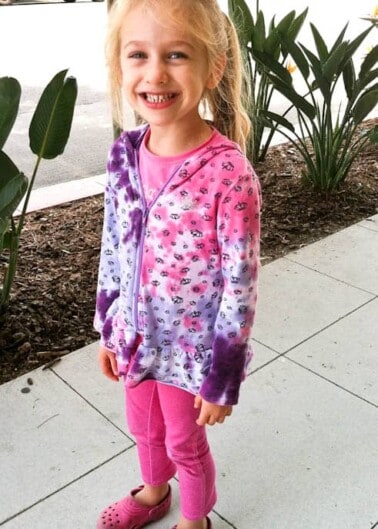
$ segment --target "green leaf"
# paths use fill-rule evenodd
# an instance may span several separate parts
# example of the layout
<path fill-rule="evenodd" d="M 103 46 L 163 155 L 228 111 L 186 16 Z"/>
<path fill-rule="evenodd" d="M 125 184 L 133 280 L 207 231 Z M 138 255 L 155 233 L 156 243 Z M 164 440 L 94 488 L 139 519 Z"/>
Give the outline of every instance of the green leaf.
<path fill-rule="evenodd" d="M 286 68 L 271 56 L 265 53 L 261 53 L 257 50 L 253 50 L 253 56 L 257 62 L 259 62 L 263 67 L 268 68 L 285 84 L 289 87 L 293 86 L 292 85 L 292 78 L 290 74 Z"/>
<path fill-rule="evenodd" d="M 304 54 L 297 44 L 289 39 L 283 37 L 283 42 L 285 47 L 295 63 L 304 78 L 307 79 L 309 75 L 309 67 L 308 62 Z"/>
<path fill-rule="evenodd" d="M 296 107 L 297 111 L 299 111 L 306 115 L 310 120 L 314 119 L 316 112 L 315 107 L 311 104 L 303 97 L 298 94 L 295 90 L 280 81 L 282 80 L 269 73 L 268 75 L 274 86 L 278 90 Z"/>
<path fill-rule="evenodd" d="M 274 15 L 271 20 L 269 24 L 268 30 L 268 34 L 269 33 L 276 30 L 275 19 L 275 15 Z"/>
<path fill-rule="evenodd" d="M 265 21 L 263 12 L 259 11 L 257 15 L 256 22 L 254 29 L 252 33 L 252 50 L 258 52 L 262 52 L 264 48 L 264 43 L 266 39 L 265 25 Z"/>
<path fill-rule="evenodd" d="M 0 189 L 4 185 L 8 179 L 12 178 L 21 172 L 19 170 L 12 160 L 8 157 L 4 151 L 0 151 Z"/>
<path fill-rule="evenodd" d="M 314 24 L 310 23 L 310 25 L 314 40 L 320 61 L 322 63 L 324 63 L 327 59 L 329 55 L 329 53 L 327 47 L 323 38 Z"/>
<path fill-rule="evenodd" d="M 361 65 L 359 75 L 359 79 L 363 78 L 368 74 L 378 61 L 378 45 L 374 46 L 376 47 L 373 47 L 364 59 Z"/>
<path fill-rule="evenodd" d="M 18 81 L 11 77 L 2 77 L 0 80 L 0 149 L 2 149 L 7 139 L 16 119 L 18 112 L 21 93 L 21 87 Z"/>
<path fill-rule="evenodd" d="M 354 65 L 352 60 L 349 60 L 345 66 L 343 70 L 343 79 L 345 91 L 349 100 L 351 100 L 351 99 L 353 95 L 356 83 L 356 77 Z"/>
<path fill-rule="evenodd" d="M 272 29 L 264 42 L 263 51 L 269 55 L 271 55 L 276 58 L 278 59 L 280 54 L 281 44 L 281 38 L 278 32 L 274 29 Z"/>
<path fill-rule="evenodd" d="M 306 8 L 293 22 L 287 33 L 287 37 L 293 41 L 294 42 L 297 38 L 300 31 L 307 16 L 308 10 L 308 8 Z"/>
<path fill-rule="evenodd" d="M 240 43 L 242 48 L 247 46 L 250 41 L 251 43 L 251 37 L 254 24 L 253 18 L 248 6 L 244 0 L 228 0 L 228 9 L 229 15 L 237 31 Z"/>
<path fill-rule="evenodd" d="M 0 171 L 1 175 L 0 184 L 0 220 L 8 222 L 9 217 L 12 215 L 24 196 L 28 187 L 28 180 L 23 173 L 19 173 L 16 167 L 7 155 L 1 151 L 0 154 Z M 3 171 L 9 170 L 7 174 Z"/>
<path fill-rule="evenodd" d="M 376 107 L 378 99 L 378 85 L 375 86 L 363 93 L 356 103 L 352 111 L 355 122 L 357 124 L 361 123 L 370 112 Z"/>
<path fill-rule="evenodd" d="M 372 143 L 377 144 L 378 142 L 378 125 L 375 125 L 374 128 L 371 129 L 368 134 L 369 139 Z"/>
<path fill-rule="evenodd" d="M 63 153 L 65 147 L 69 137 L 72 121 L 74 108 L 77 95 L 77 84 L 75 79 L 71 77 L 65 78 L 67 70 L 63 70 L 54 76 L 43 92 L 33 116 L 29 130 L 30 147 L 34 154 L 46 159 L 51 159 Z"/>
<path fill-rule="evenodd" d="M 370 28 L 366 30 L 360 34 L 351 42 L 346 42 L 347 46 L 347 50 L 342 61 L 340 61 L 339 67 L 338 71 L 342 71 L 347 61 L 349 61 L 353 56 L 358 48 L 369 33 L 370 32 L 372 28 L 370 26 Z"/>
<path fill-rule="evenodd" d="M 331 54 L 342 42 L 348 25 L 348 23 L 347 23 L 342 30 L 338 36 L 330 51 Z"/>
<path fill-rule="evenodd" d="M 0 218 L 0 251 L 1 253 L 4 248 L 9 248 L 9 246 L 7 243 L 7 233 L 9 224 L 9 220 L 8 219 L 4 220 Z"/>
<path fill-rule="evenodd" d="M 340 64 L 346 65 L 345 64 L 347 57 L 346 53 L 349 45 L 345 42 L 343 42 L 331 53 L 326 61 L 323 65 L 323 74 L 326 79 L 330 82 L 335 81 L 340 71 Z"/>
<path fill-rule="evenodd" d="M 357 80 L 358 84 L 358 86 L 361 90 L 369 85 L 370 83 L 378 78 L 378 68 L 377 68 L 366 73 L 362 79 L 360 78 Z"/>
<path fill-rule="evenodd" d="M 301 44 L 300 46 L 308 58 L 310 62 L 313 75 L 314 75 L 315 81 L 313 84 L 320 89 L 324 98 L 328 101 L 330 97 L 330 84 L 326 77 L 324 76 L 320 61 L 314 54 L 303 45 Z"/>
<path fill-rule="evenodd" d="M 264 117 L 266 117 L 268 121 L 276 123 L 286 128 L 292 132 L 295 132 L 295 129 L 292 123 L 290 122 L 285 118 L 283 116 L 273 112 L 268 111 L 264 112 Z"/>
<path fill-rule="evenodd" d="M 10 220 L 14 212 L 21 201 L 27 190 L 28 184 L 27 178 L 21 173 L 19 171 L 15 165 L 3 151 L 0 151 L 0 251 L 4 248 L 9 248 L 8 232 Z"/>
<path fill-rule="evenodd" d="M 290 12 L 278 23 L 276 30 L 282 35 L 287 35 L 288 32 L 295 18 L 295 12 L 294 10 Z"/>

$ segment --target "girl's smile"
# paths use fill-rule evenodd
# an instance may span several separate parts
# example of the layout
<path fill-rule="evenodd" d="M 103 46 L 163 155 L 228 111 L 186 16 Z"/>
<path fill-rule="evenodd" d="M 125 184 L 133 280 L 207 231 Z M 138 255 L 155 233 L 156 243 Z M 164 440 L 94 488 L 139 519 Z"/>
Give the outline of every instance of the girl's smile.
<path fill-rule="evenodd" d="M 177 94 L 171 93 L 164 94 L 162 93 L 157 94 L 153 93 L 142 93 L 141 95 L 145 101 L 147 106 L 151 108 L 165 108 L 171 105 Z"/>

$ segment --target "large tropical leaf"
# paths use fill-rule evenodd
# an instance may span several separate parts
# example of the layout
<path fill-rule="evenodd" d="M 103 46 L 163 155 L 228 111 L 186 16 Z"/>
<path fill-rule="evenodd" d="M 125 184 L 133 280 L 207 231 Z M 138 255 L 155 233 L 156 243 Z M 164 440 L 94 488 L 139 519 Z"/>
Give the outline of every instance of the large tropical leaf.
<path fill-rule="evenodd" d="M 314 119 L 316 112 L 316 108 L 303 97 L 300 95 L 292 88 L 283 83 L 281 79 L 275 76 L 269 72 L 268 75 L 275 88 L 291 102 L 296 108 L 307 116 L 310 120 Z"/>
<path fill-rule="evenodd" d="M 314 76 L 315 80 L 313 84 L 314 89 L 318 87 L 321 91 L 324 98 L 328 101 L 331 96 L 330 83 L 327 79 L 323 73 L 322 67 L 319 59 L 307 48 L 302 44 L 300 44 L 302 50 L 308 58 L 310 62 L 312 72 Z"/>
<path fill-rule="evenodd" d="M 357 124 L 364 120 L 369 113 L 376 107 L 378 99 L 378 85 L 376 85 L 369 89 L 363 93 L 356 103 L 355 107 L 353 109 L 353 118 Z"/>
<path fill-rule="evenodd" d="M 308 8 L 306 8 L 293 22 L 287 33 L 287 37 L 293 41 L 294 42 L 297 38 L 300 31 L 302 27 L 308 12 Z"/>
<path fill-rule="evenodd" d="M 336 40 L 331 48 L 330 53 L 332 53 L 341 43 L 342 42 L 345 35 L 346 31 L 348 27 L 348 22 L 343 28 L 340 33 L 336 39 Z"/>
<path fill-rule="evenodd" d="M 286 128 L 292 132 L 294 132 L 295 128 L 291 122 L 290 122 L 285 118 L 281 115 L 273 112 L 267 111 L 264 114 L 265 119 L 266 117 L 266 122 L 272 127 L 274 126 L 274 122 Z"/>
<path fill-rule="evenodd" d="M 295 18 L 295 14 L 296 14 L 294 10 L 292 10 L 280 21 L 276 28 L 279 33 L 285 35 L 287 34 Z"/>
<path fill-rule="evenodd" d="M 4 222 L 8 222 L 9 217 L 13 214 L 26 192 L 28 184 L 28 179 L 24 174 L 19 172 L 17 168 L 7 155 L 2 151 L 0 151 L 0 219 Z"/>
<path fill-rule="evenodd" d="M 324 63 L 327 59 L 329 55 L 327 46 L 323 38 L 314 24 L 310 23 L 310 25 L 316 47 L 318 54 L 319 60 L 320 58 L 321 63 Z"/>
<path fill-rule="evenodd" d="M 277 61 L 279 57 L 281 49 L 281 37 L 279 33 L 273 28 L 272 27 L 265 41 L 264 46 L 264 52 L 268 54 L 268 55 L 272 55 Z"/>
<path fill-rule="evenodd" d="M 43 92 L 33 116 L 29 130 L 30 147 L 34 154 L 46 159 L 52 159 L 63 153 L 65 147 L 70 133 L 77 94 L 77 83 L 75 78 L 70 77 L 66 78 L 67 70 L 63 70 L 54 76 Z"/>
<path fill-rule="evenodd" d="M 373 47 L 364 59 L 361 65 L 359 75 L 359 79 L 363 79 L 366 74 L 369 73 L 378 61 L 378 45 L 374 46 L 376 47 Z"/>
<path fill-rule="evenodd" d="M 282 44 L 283 46 L 291 56 L 301 73 L 304 78 L 307 79 L 309 75 L 310 71 L 309 67 L 308 62 L 304 54 L 298 45 L 290 39 L 283 37 L 282 40 Z"/>
<path fill-rule="evenodd" d="M 353 97 L 355 87 L 356 83 L 356 77 L 355 70 L 353 62 L 353 60 L 349 60 L 345 66 L 343 70 L 343 79 L 345 91 L 349 100 Z"/>
<path fill-rule="evenodd" d="M 292 78 L 290 74 L 286 68 L 271 56 L 265 53 L 259 51 L 255 49 L 252 49 L 253 56 L 256 61 L 264 67 L 269 69 L 272 72 L 285 84 L 289 87 L 293 86 L 292 85 Z"/>
<path fill-rule="evenodd" d="M 245 0 L 228 0 L 228 10 L 230 17 L 234 24 L 236 28 L 241 45 L 243 47 L 247 46 L 251 39 L 252 32 L 254 25 L 253 17 Z"/>
<path fill-rule="evenodd" d="M 342 42 L 336 49 L 331 52 L 325 63 L 322 64 L 324 78 L 325 77 L 330 84 L 333 80 L 334 81 L 336 76 L 338 76 L 341 71 L 345 66 L 350 57 L 348 55 L 348 42 Z"/>
<path fill-rule="evenodd" d="M 264 44 L 266 39 L 266 31 L 265 20 L 263 12 L 259 11 L 257 14 L 256 23 L 253 30 L 252 35 L 252 51 L 262 52 L 264 48 Z"/>
<path fill-rule="evenodd" d="M 351 42 L 347 41 L 340 42 L 337 46 L 335 44 L 330 53 L 330 56 L 325 67 L 327 71 L 327 77 L 334 75 L 338 77 L 343 71 L 347 64 L 353 57 L 356 51 L 366 37 L 369 33 L 373 27 L 371 27 L 366 30 L 360 34 Z M 333 61 L 333 65 L 329 64 Z"/>
<path fill-rule="evenodd" d="M 0 80 L 0 149 L 2 149 L 7 139 L 15 121 L 18 113 L 21 91 L 21 87 L 18 81 L 11 77 L 2 77 Z"/>
<path fill-rule="evenodd" d="M 378 68 L 365 73 L 365 74 L 361 80 L 361 76 L 357 81 L 359 90 L 360 89 L 361 90 L 365 88 L 372 82 L 378 79 Z"/>
<path fill-rule="evenodd" d="M 377 125 L 372 129 L 371 129 L 368 135 L 369 138 L 372 143 L 377 144 L 378 142 L 378 125 Z"/>
<path fill-rule="evenodd" d="M 371 26 L 360 34 L 352 41 L 349 44 L 349 51 L 348 49 L 349 56 L 348 58 L 352 56 L 361 44 L 363 41 L 373 28 L 373 26 Z"/>

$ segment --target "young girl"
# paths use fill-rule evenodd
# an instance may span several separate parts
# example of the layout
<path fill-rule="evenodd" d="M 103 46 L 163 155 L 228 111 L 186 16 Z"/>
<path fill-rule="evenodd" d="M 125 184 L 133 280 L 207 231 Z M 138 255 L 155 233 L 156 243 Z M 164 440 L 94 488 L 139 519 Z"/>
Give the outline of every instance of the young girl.
<path fill-rule="evenodd" d="M 132 131 L 122 133 L 112 146 L 108 162 L 108 177 L 105 193 L 105 208 L 95 325 L 101 336 L 99 363 L 104 374 L 114 380 L 124 378 L 128 426 L 136 441 L 143 483 L 126 497 L 102 511 L 97 529 L 137 529 L 164 516 L 169 510 L 171 499 L 170 479 L 178 472 L 181 514 L 176 529 L 211 529 L 212 524 L 208 516 L 216 501 L 214 464 L 206 437 L 205 426 L 223 422 L 238 400 L 239 388 L 252 354 L 250 338 L 256 303 L 259 244 L 259 186 L 257 178 L 243 153 L 249 124 L 242 106 L 242 71 L 237 36 L 228 18 L 220 10 L 215 0 L 117 0 L 111 9 L 107 51 L 111 86 L 118 110 L 122 114 L 121 93 L 146 124 Z M 203 119 L 203 108 L 212 118 L 211 122 Z"/>

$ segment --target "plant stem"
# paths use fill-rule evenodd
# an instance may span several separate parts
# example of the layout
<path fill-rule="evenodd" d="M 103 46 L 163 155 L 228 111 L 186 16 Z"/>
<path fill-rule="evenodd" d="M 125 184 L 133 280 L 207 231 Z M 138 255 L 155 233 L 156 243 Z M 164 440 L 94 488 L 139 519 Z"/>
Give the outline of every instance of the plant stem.
<path fill-rule="evenodd" d="M 3 282 L 3 287 L 1 292 L 0 307 L 0 323 L 1 323 L 7 307 L 9 300 L 10 292 L 13 281 L 15 274 L 19 248 L 19 237 L 17 233 L 17 229 L 13 217 L 11 220 L 11 241 L 9 251 L 9 260 L 5 275 Z"/>

